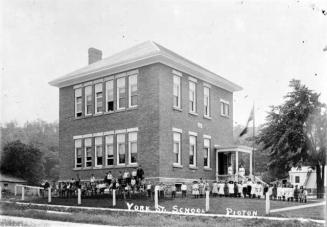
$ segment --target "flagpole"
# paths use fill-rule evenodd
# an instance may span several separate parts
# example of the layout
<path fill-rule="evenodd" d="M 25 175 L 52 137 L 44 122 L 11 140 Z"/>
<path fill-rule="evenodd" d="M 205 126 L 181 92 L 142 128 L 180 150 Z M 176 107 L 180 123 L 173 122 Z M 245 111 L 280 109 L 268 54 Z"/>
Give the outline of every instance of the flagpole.
<path fill-rule="evenodd" d="M 253 167 L 253 173 L 252 173 L 254 176 L 255 168 L 255 108 L 254 110 L 255 106 L 255 104 L 253 101 L 253 139 L 252 137 L 253 141 L 253 165 L 252 169 Z"/>

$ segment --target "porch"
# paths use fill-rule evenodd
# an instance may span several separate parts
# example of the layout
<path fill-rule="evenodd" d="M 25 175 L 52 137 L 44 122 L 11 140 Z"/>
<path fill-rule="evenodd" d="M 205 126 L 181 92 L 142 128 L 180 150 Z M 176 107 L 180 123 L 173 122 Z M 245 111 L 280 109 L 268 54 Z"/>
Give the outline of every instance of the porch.
<path fill-rule="evenodd" d="M 232 146 L 224 147 L 215 145 L 216 157 L 216 180 L 237 180 L 248 177 L 252 177 L 253 175 L 253 165 L 252 160 L 253 152 L 253 148 L 246 146 Z M 249 160 L 248 166 L 249 168 L 248 173 L 246 176 L 244 166 L 240 166 L 239 163 L 239 158 L 240 154 L 238 153 L 245 153 L 249 155 Z"/>

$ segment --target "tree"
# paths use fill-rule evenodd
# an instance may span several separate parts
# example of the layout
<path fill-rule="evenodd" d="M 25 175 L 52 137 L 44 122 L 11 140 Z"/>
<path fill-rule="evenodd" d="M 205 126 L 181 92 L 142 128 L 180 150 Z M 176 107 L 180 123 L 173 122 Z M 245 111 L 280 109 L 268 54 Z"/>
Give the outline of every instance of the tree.
<path fill-rule="evenodd" d="M 324 191 L 324 186 L 326 158 L 327 138 L 327 112 L 325 106 L 321 106 L 323 107 L 318 108 L 316 112 L 310 115 L 305 125 L 306 139 L 308 144 L 306 145 L 309 147 L 308 152 L 308 156 L 307 160 L 311 165 L 315 167 L 316 173 L 317 193 L 318 197 L 322 198 Z"/>
<path fill-rule="evenodd" d="M 1 144 L 3 145 L 16 140 L 19 140 L 23 143 L 32 145 L 40 150 L 44 157 L 43 162 L 45 173 L 45 177 L 49 180 L 54 180 L 58 179 L 59 174 L 58 167 L 59 162 L 58 151 L 59 149 L 58 122 L 49 123 L 42 120 L 37 120 L 32 122 L 26 122 L 23 126 L 19 126 L 15 121 L 4 124 L 1 128 Z"/>
<path fill-rule="evenodd" d="M 271 107 L 271 110 L 268 114 L 266 123 L 260 132 L 257 138 L 257 142 L 262 144 L 264 150 L 268 150 L 270 154 L 270 158 L 269 167 L 275 169 L 277 177 L 286 173 L 291 167 L 303 162 L 305 162 L 316 167 L 317 175 L 321 176 L 321 165 L 325 165 L 326 149 L 321 146 L 318 149 L 314 142 L 325 140 L 327 138 L 317 139 L 318 133 L 313 133 L 319 123 L 317 119 L 317 112 L 319 112 L 324 105 L 319 102 L 319 95 L 300 83 L 298 80 L 293 80 L 289 82 L 292 89 L 285 97 L 285 102 L 281 105 Z M 317 191 L 323 191 L 323 179 L 317 177 L 317 187 L 321 187 Z M 321 194 L 317 194 L 317 196 L 321 196 Z"/>
<path fill-rule="evenodd" d="M 2 173 L 21 178 L 27 180 L 31 184 L 39 184 L 42 179 L 43 179 L 44 175 L 43 158 L 42 154 L 40 150 L 31 145 L 26 145 L 18 140 L 11 142 L 7 143 L 4 147 L 3 152 L 1 159 L 1 164 L 0 169 Z"/>

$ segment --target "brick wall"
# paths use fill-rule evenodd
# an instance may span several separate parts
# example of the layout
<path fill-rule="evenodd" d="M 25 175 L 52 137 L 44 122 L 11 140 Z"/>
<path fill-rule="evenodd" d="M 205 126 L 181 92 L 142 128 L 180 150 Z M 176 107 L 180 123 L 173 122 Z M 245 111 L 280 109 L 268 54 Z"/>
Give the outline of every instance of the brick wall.
<path fill-rule="evenodd" d="M 80 119 L 75 119 L 74 104 L 74 91 L 73 86 L 65 87 L 60 89 L 59 137 L 60 179 L 64 180 L 76 177 L 77 173 L 83 179 L 89 179 L 93 172 L 96 178 L 102 179 L 109 169 L 99 169 L 73 170 L 74 166 L 74 143 L 73 136 L 122 129 L 138 127 L 138 161 L 142 166 L 147 176 L 153 177 L 158 175 L 159 158 L 158 154 L 159 136 L 159 112 L 158 89 L 158 75 L 156 72 L 161 65 L 156 64 L 139 68 L 138 82 L 138 105 L 137 109 L 128 110 L 95 116 L 86 117 L 84 116 Z M 119 171 L 123 170 L 127 167 L 112 168 L 111 170 L 116 177 Z M 116 154 L 115 137 L 114 142 L 114 156 L 116 161 Z M 128 150 L 127 136 L 126 138 L 126 154 Z M 83 95 L 83 114 L 84 112 L 84 93 Z M 128 80 L 126 80 L 126 86 L 128 89 Z M 94 104 L 94 95 L 93 97 L 93 106 Z M 94 146 L 92 154 L 94 155 Z M 94 164 L 94 156 L 93 158 L 93 166 Z M 116 95 L 116 91 L 113 93 Z"/>
<path fill-rule="evenodd" d="M 160 81 L 159 93 L 160 101 L 160 107 L 159 111 L 160 115 L 160 177 L 167 178 L 181 178 L 198 179 L 201 177 L 208 179 L 215 179 L 215 160 L 214 145 L 231 145 L 233 141 L 233 134 L 232 130 L 233 120 L 232 116 L 233 110 L 232 104 L 233 100 L 232 93 L 218 87 L 211 85 L 210 94 L 210 114 L 212 119 L 208 119 L 204 118 L 203 95 L 203 82 L 198 79 L 196 84 L 197 98 L 197 116 L 189 114 L 189 75 L 183 73 L 181 81 L 181 103 L 182 111 L 173 110 L 173 76 L 171 67 L 164 66 L 161 70 L 159 81 Z M 172 128 L 178 128 L 183 130 L 182 136 L 181 151 L 182 168 L 173 167 L 173 135 Z M 197 140 L 197 169 L 189 169 L 189 131 L 198 133 Z M 210 164 L 211 170 L 204 170 L 203 165 L 203 134 L 211 135 Z M 231 113 L 229 119 L 220 115 L 220 98 L 230 102 L 230 109 Z M 202 124 L 202 129 L 197 125 Z"/>

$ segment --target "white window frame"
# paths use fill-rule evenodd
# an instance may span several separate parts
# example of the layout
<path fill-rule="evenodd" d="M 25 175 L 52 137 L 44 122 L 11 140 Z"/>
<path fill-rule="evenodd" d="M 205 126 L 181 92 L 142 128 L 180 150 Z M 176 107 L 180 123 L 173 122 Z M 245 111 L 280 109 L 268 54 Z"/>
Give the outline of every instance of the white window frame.
<path fill-rule="evenodd" d="M 196 82 L 189 80 L 189 112 L 191 113 L 195 113 L 197 112 L 196 103 L 196 98 L 197 94 L 196 89 L 197 91 L 196 86 Z M 191 103 L 192 101 L 192 105 Z"/>
<path fill-rule="evenodd" d="M 75 94 L 75 116 L 76 118 L 81 117 L 82 117 L 83 112 L 82 107 L 82 88 L 76 88 L 74 92 Z M 77 106 L 80 105 L 80 112 L 77 112 Z M 80 102 L 78 104 L 77 99 L 80 98 Z M 77 116 L 78 113 L 82 114 L 79 116 Z"/>
<path fill-rule="evenodd" d="M 112 79 L 107 81 L 106 81 L 105 85 L 106 89 L 105 87 L 106 91 L 106 112 L 113 112 L 115 107 L 114 106 L 115 101 L 114 100 L 114 80 Z M 113 109 L 109 111 L 108 108 L 109 107 L 108 102 L 113 102 Z M 109 97 L 108 99 L 109 90 L 112 90 L 112 92 L 109 93 L 111 93 L 112 93 L 112 97 L 109 101 Z M 109 88 L 110 84 L 112 86 L 111 89 L 109 89 L 110 87 Z"/>
<path fill-rule="evenodd" d="M 107 135 L 105 138 L 105 155 L 106 153 L 105 164 L 107 166 L 114 166 L 114 143 L 113 138 L 114 140 L 114 135 Z M 109 146 L 113 147 L 112 148 L 112 155 L 113 157 L 112 156 L 113 163 L 112 165 L 108 165 L 109 155 L 108 145 Z"/>
<path fill-rule="evenodd" d="M 193 163 L 194 164 L 190 164 L 190 158 L 189 161 L 189 166 L 192 167 L 196 167 L 197 153 L 197 136 L 193 135 L 189 135 L 189 157 L 191 153 L 191 149 L 192 145 L 193 145 L 194 145 Z M 194 144 L 193 144 L 192 143 L 191 137 L 192 138 L 194 138 Z"/>
<path fill-rule="evenodd" d="M 94 151 L 95 163 L 95 167 L 102 167 L 103 165 L 104 159 L 103 150 L 103 146 L 102 137 L 95 137 L 95 144 L 94 148 L 95 147 Z M 98 150 L 98 146 L 101 146 L 102 158 L 102 164 L 98 164 L 98 159 L 97 161 L 98 156 L 97 154 Z"/>
<path fill-rule="evenodd" d="M 176 75 L 174 75 L 173 78 L 173 107 L 176 108 L 181 109 L 181 77 Z M 175 97 L 177 97 L 177 102 L 178 102 L 176 106 L 175 103 Z M 178 94 L 175 94 L 176 93 Z"/>
<path fill-rule="evenodd" d="M 206 117 L 210 117 L 210 88 L 205 86 L 204 87 L 204 116 Z M 206 112 L 206 108 L 207 107 L 207 114 Z M 209 94 L 206 94 L 206 90 L 207 92 Z M 206 102 L 207 102 L 207 106 L 206 106 Z"/>
<path fill-rule="evenodd" d="M 228 101 L 221 99 L 220 102 L 220 108 L 221 116 L 228 117 L 229 117 L 231 113 L 230 108 L 230 103 Z M 225 113 L 226 109 L 225 107 L 227 107 L 227 113 Z"/>
<path fill-rule="evenodd" d="M 206 167 L 204 164 L 204 168 L 210 168 L 210 155 L 211 151 L 210 146 L 211 148 L 211 143 L 210 139 L 206 138 L 204 138 L 204 152 L 206 152 L 206 148 L 208 153 L 207 156 L 207 163 Z M 207 145 L 205 144 L 208 143 Z M 205 157 L 204 155 L 203 157 Z"/>
<path fill-rule="evenodd" d="M 181 165 L 181 138 L 182 134 L 179 132 L 173 132 L 173 148 L 174 160 L 173 164 L 180 165 Z M 175 144 L 178 144 L 178 154 L 176 151 L 175 153 Z M 175 162 L 175 158 L 176 152 L 178 156 L 178 162 Z"/>
<path fill-rule="evenodd" d="M 82 145 L 82 139 L 76 139 L 74 140 L 75 148 L 75 163 L 74 167 L 77 168 L 82 168 L 83 164 L 83 160 L 82 162 L 83 158 L 82 153 L 83 152 Z M 81 162 L 79 163 L 77 163 L 77 149 L 80 149 L 81 151 Z"/>
<path fill-rule="evenodd" d="M 92 115 L 93 112 L 92 107 L 92 102 L 93 98 L 92 100 L 93 95 L 92 92 L 93 92 L 92 85 L 88 86 L 87 86 L 83 89 L 85 89 L 85 116 L 89 116 Z M 91 113 L 88 113 L 87 110 L 88 105 L 87 104 L 88 100 L 87 99 L 88 96 L 91 96 L 90 101 L 91 99 Z M 90 90 L 90 95 L 88 92 L 89 88 Z"/>
<path fill-rule="evenodd" d="M 117 139 L 117 165 L 121 165 L 120 166 L 126 165 L 126 140 L 125 142 L 126 138 L 125 133 L 120 133 L 122 134 L 118 134 L 116 135 Z M 124 148 L 125 160 L 124 158 L 125 162 L 124 163 L 120 163 L 119 154 L 119 146 L 120 144 L 124 144 Z M 122 139 L 123 137 L 123 142 L 119 141 L 120 136 Z"/>
<path fill-rule="evenodd" d="M 117 84 L 117 110 L 124 110 L 126 107 L 126 80 L 125 76 L 123 77 L 117 78 L 117 82 L 116 80 Z M 121 96 L 120 98 L 119 87 L 120 89 L 119 81 L 123 81 L 124 92 L 125 106 L 121 107 L 120 104 L 120 100 Z"/>
<path fill-rule="evenodd" d="M 96 83 L 94 87 L 95 91 L 94 99 L 95 101 L 95 114 L 98 114 L 103 112 L 103 83 L 98 83 L 97 85 Z M 101 105 L 102 103 L 101 111 L 98 111 L 98 96 L 97 96 L 100 92 L 101 94 L 101 99 L 102 100 L 101 103 L 102 101 Z"/>
<path fill-rule="evenodd" d="M 136 155 L 138 155 L 137 150 L 137 132 L 131 132 L 129 133 L 128 134 L 128 152 L 129 164 L 133 164 L 137 164 L 138 159 L 137 157 L 136 162 L 134 162 L 132 163 L 131 157 L 132 151 L 132 143 L 136 143 Z M 132 137 L 135 136 L 135 138 Z"/>
<path fill-rule="evenodd" d="M 85 162 L 85 167 L 90 167 L 88 168 L 92 167 L 92 160 L 93 162 L 92 158 L 93 160 L 92 153 L 92 138 L 85 138 L 84 141 L 84 154 L 85 160 L 84 164 Z M 90 147 L 91 149 L 91 153 L 90 151 L 91 157 L 91 161 L 88 161 L 87 158 L 87 148 Z M 90 141 L 90 145 L 88 146 L 86 142 L 86 141 Z M 91 165 L 89 166 L 87 166 L 87 162 L 88 163 L 91 162 Z"/>
<path fill-rule="evenodd" d="M 129 95 L 128 93 L 128 98 L 129 108 L 132 108 L 137 107 L 138 103 L 138 93 L 137 95 L 138 89 L 138 76 L 137 74 L 133 74 L 133 75 L 128 76 L 128 81 L 129 79 L 128 83 L 129 87 L 128 91 Z M 131 82 L 134 77 L 137 79 L 135 79 L 136 89 L 136 105 L 132 105 L 131 103 L 132 99 L 132 84 Z"/>

